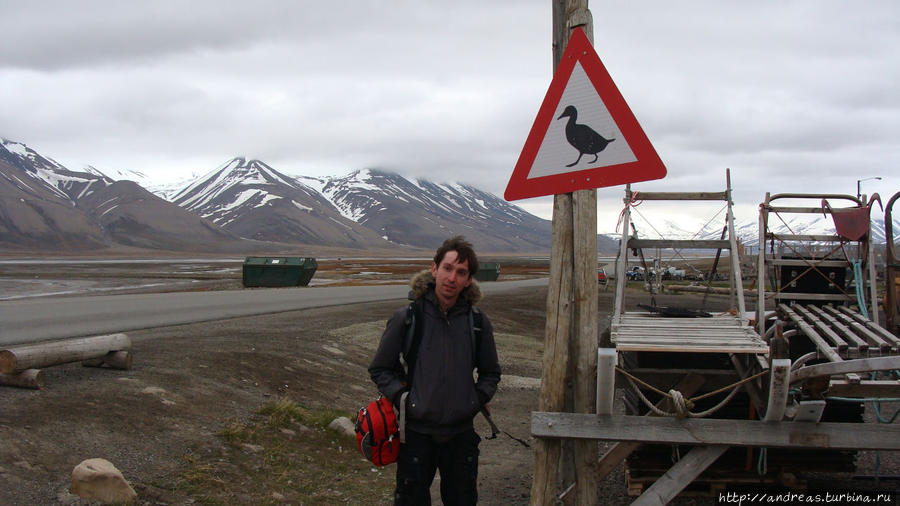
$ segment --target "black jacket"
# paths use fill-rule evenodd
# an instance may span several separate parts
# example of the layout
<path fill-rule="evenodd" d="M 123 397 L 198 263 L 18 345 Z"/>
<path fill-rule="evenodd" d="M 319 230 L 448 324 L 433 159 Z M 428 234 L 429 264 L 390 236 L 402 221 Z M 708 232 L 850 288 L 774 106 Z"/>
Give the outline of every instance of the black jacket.
<path fill-rule="evenodd" d="M 461 293 L 455 305 L 445 314 L 441 310 L 434 291 L 434 278 L 429 271 L 421 271 L 410 283 L 414 298 L 423 298 L 423 321 L 416 321 L 416 327 L 422 325 L 422 338 L 415 363 L 414 379 L 407 401 L 407 428 L 418 432 L 439 435 L 451 435 L 471 428 L 473 418 L 494 395 L 501 375 L 492 328 L 487 316 L 482 315 L 482 330 L 478 350 L 472 351 L 473 344 L 470 333 L 469 310 L 482 296 L 476 280 Z M 406 387 L 403 382 L 404 375 L 399 358 L 406 333 L 405 320 L 408 308 L 402 307 L 389 319 L 378 349 L 368 371 L 381 392 L 396 404 Z M 477 382 L 473 377 L 473 370 L 477 370 Z"/>

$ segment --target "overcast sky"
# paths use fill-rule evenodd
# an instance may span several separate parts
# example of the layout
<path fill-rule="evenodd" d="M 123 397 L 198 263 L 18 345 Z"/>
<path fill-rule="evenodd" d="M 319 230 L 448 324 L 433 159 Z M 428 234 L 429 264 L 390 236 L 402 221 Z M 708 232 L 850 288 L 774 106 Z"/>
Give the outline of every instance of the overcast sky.
<path fill-rule="evenodd" d="M 343 175 L 360 168 L 384 168 L 412 178 L 469 183 L 501 196 L 552 77 L 550 0 L 294 2 L 286 1 L 37 1 L 0 0 L 0 137 L 22 142 L 76 171 L 89 164 L 101 170 L 134 169 L 162 181 L 208 172 L 237 155 L 261 159 L 281 172 L 314 176 Z M 880 176 L 861 183 L 863 193 L 880 192 L 885 202 L 900 186 L 900 4 L 894 0 L 851 1 L 791 0 L 742 2 L 592 1 L 595 49 L 668 169 L 665 180 L 634 185 L 639 190 L 722 190 L 730 166 L 739 219 L 753 217 L 766 192 L 856 193 L 857 180 Z M 599 230 L 613 230 L 624 192 L 622 187 L 600 189 Z M 516 201 L 533 213 L 550 219 L 551 197 Z"/>

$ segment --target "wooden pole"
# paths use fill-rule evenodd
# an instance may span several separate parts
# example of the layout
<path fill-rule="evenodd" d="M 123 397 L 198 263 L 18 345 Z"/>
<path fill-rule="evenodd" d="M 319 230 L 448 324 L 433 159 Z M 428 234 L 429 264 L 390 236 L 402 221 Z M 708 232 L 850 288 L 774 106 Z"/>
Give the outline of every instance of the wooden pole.
<path fill-rule="evenodd" d="M 39 343 L 35 344 L 18 346 L 0 351 L 0 373 L 10 374 L 33 368 L 37 368 L 66 363 L 81 361 L 104 356 L 110 351 L 129 350 L 131 346 L 130 340 L 126 334 L 119 333 L 91 337 Z"/>
<path fill-rule="evenodd" d="M 574 355 L 574 407 L 576 412 L 595 413 L 598 333 L 597 298 L 597 207 L 596 190 L 582 190 L 573 193 L 554 195 L 553 229 L 542 382 L 539 404 L 541 411 L 562 411 L 565 406 L 565 386 L 570 354 Z M 538 439 L 535 450 L 535 464 L 531 498 L 531 505 L 555 504 L 559 485 L 557 480 L 561 449 L 559 441 Z M 554 71 L 558 65 L 572 30 L 581 27 L 589 39 L 593 39 L 592 19 L 585 0 L 553 0 L 553 35 Z M 575 445 L 576 502 L 587 506 L 596 504 L 597 492 L 596 468 L 598 455 L 598 444 L 593 441 L 578 441 Z"/>

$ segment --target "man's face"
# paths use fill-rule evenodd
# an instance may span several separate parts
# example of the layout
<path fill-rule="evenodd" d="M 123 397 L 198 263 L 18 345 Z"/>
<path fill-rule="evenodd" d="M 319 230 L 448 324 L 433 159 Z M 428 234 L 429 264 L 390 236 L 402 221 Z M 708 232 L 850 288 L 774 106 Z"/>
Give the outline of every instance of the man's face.
<path fill-rule="evenodd" d="M 471 285 L 471 278 L 469 274 L 467 259 L 462 262 L 458 262 L 458 253 L 453 250 L 446 252 L 439 266 L 432 262 L 431 272 L 435 279 L 436 283 L 435 291 L 438 298 L 445 310 L 454 304 L 462 290 Z"/>

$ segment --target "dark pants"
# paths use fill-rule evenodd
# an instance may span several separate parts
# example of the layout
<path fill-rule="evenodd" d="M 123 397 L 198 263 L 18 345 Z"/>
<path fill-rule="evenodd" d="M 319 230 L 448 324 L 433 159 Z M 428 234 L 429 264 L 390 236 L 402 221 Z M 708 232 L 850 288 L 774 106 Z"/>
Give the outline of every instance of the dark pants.
<path fill-rule="evenodd" d="M 441 482 L 440 488 L 442 501 L 445 506 L 475 505 L 477 501 L 478 446 L 481 440 L 473 429 L 458 434 L 446 440 L 437 440 L 429 435 L 406 430 L 406 443 L 402 446 L 397 463 L 397 485 L 394 497 L 394 506 L 427 506 L 431 504 L 430 487 L 435 476 L 436 470 L 440 470 Z"/>

